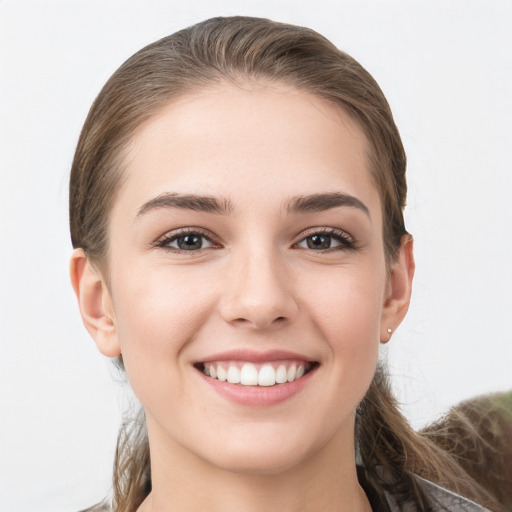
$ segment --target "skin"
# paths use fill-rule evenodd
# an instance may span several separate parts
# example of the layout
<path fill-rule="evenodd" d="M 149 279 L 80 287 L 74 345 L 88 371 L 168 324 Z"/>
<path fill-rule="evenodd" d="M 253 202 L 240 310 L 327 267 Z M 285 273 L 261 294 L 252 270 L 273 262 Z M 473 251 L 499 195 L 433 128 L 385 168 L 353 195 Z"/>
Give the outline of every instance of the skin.
<path fill-rule="evenodd" d="M 354 447 L 354 414 L 371 381 L 376 367 L 379 343 L 386 342 L 407 311 L 414 268 L 411 237 L 405 236 L 395 262 L 387 267 L 383 248 L 381 202 L 368 171 L 367 142 L 360 128 L 343 110 L 309 94 L 282 85 L 248 84 L 241 86 L 222 84 L 184 97 L 168 105 L 135 133 L 126 156 L 126 176 L 109 218 L 109 259 L 106 272 L 100 273 L 78 248 L 71 261 L 71 276 L 85 324 L 103 354 L 112 357 L 122 354 L 130 383 L 145 410 L 151 451 L 153 491 L 139 510 L 154 511 L 308 511 L 370 510 L 368 502 L 356 479 Z M 234 403 L 214 391 L 193 364 L 214 354 L 231 349 L 247 349 L 258 352 L 280 349 L 303 355 L 319 364 L 301 391 L 282 403 L 257 407 Z M 165 193 L 205 195 L 229 201 L 231 209 L 223 214 L 166 206 L 142 208 L 147 203 Z M 290 199 L 299 196 L 337 192 L 357 198 L 368 210 L 349 205 L 317 211 L 289 212 Z M 174 236 L 183 227 L 206 235 L 201 250 L 185 251 L 159 245 L 165 237 Z M 331 237 L 332 248 L 309 248 L 308 239 L 322 229 L 339 230 L 354 246 Z"/>

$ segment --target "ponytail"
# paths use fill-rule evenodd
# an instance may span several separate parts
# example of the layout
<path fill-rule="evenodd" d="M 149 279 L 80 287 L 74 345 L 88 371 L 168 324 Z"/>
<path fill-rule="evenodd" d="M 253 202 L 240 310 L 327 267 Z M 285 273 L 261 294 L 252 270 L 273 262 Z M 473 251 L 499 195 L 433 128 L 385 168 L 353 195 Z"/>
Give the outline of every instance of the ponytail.
<path fill-rule="evenodd" d="M 134 418 L 124 420 L 119 432 L 114 462 L 113 485 L 113 511 L 118 512 L 136 512 L 139 507 L 151 491 L 151 475 L 149 445 L 143 408 L 141 408 Z"/>
<path fill-rule="evenodd" d="M 379 494 L 387 491 L 396 497 L 398 508 L 406 510 L 408 505 L 414 504 L 418 510 L 427 512 L 436 510 L 429 501 L 417 479 L 412 475 L 415 474 L 496 511 L 500 506 L 493 497 L 475 481 L 470 476 L 459 464 L 456 457 L 433 442 L 428 435 L 414 431 L 400 411 L 396 400 L 392 393 L 388 377 L 383 367 L 379 366 L 368 391 L 358 408 L 356 418 L 356 438 L 357 448 L 364 470 L 366 478 Z"/>

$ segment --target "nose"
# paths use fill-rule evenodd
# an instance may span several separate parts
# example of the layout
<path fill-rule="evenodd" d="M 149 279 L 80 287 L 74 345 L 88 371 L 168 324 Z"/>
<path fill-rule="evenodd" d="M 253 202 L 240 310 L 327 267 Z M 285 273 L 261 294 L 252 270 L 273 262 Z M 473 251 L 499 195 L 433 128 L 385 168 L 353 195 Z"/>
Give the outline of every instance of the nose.
<path fill-rule="evenodd" d="M 295 318 L 298 312 L 298 306 L 293 293 L 293 283 L 282 263 L 277 256 L 268 256 L 268 254 L 254 253 L 240 257 L 231 263 L 220 307 L 222 316 L 227 323 L 260 330 L 275 328 L 290 322 Z"/>

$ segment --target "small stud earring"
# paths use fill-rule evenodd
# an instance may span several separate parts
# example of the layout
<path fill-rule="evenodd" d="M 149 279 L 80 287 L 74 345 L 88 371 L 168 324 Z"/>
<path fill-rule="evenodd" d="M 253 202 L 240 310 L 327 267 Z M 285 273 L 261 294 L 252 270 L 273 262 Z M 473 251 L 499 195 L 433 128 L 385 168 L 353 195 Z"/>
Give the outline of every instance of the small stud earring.
<path fill-rule="evenodd" d="M 393 329 L 389 328 L 387 328 L 387 333 L 390 334 L 393 332 Z"/>

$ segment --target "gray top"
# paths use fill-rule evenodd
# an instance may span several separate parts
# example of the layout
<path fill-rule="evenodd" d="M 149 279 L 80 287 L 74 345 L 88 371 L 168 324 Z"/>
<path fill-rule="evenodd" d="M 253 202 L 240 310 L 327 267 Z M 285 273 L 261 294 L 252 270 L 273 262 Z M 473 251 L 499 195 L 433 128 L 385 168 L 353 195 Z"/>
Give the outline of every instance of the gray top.
<path fill-rule="evenodd" d="M 489 512 L 488 510 L 472 501 L 454 493 L 416 475 L 413 475 L 430 499 L 435 511 L 464 512 Z M 398 512 L 400 509 L 397 504 L 395 498 L 390 494 L 386 492 L 385 495 L 389 506 L 390 512 Z M 402 508 L 403 512 L 418 512 L 414 505 L 407 505 Z"/>

